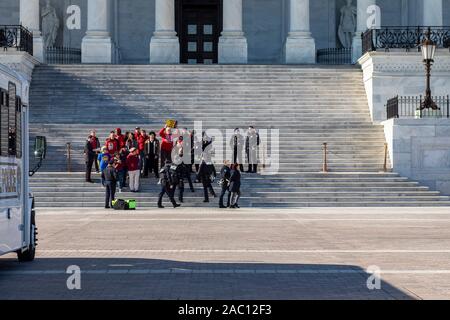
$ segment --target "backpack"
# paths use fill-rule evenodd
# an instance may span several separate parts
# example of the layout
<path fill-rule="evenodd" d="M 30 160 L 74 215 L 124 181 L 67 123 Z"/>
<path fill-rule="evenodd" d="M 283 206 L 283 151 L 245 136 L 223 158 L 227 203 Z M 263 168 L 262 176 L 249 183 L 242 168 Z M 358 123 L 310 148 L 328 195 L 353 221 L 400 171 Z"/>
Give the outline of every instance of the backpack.
<path fill-rule="evenodd" d="M 112 201 L 114 211 L 115 210 L 128 210 L 128 204 L 125 200 L 121 199 L 117 199 Z"/>

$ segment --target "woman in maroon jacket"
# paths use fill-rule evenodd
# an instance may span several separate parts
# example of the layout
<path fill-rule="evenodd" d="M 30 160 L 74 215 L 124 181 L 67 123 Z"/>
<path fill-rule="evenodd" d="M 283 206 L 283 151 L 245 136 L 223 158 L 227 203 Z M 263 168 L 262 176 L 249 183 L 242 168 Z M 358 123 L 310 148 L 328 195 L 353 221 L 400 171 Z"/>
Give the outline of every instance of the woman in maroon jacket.
<path fill-rule="evenodd" d="M 129 183 L 130 191 L 133 192 L 138 192 L 139 190 L 140 184 L 139 186 L 140 180 L 139 158 L 139 153 L 138 149 L 134 148 L 132 148 L 131 150 L 130 148 L 130 153 L 127 157 L 126 165 L 128 170 L 129 178 Z"/>
<path fill-rule="evenodd" d="M 166 126 L 160 130 L 159 134 L 162 139 L 160 144 L 161 150 L 161 168 L 164 167 L 166 160 L 168 160 L 172 161 L 171 152 L 172 154 L 173 144 L 173 139 L 172 135 L 171 128 L 170 128 Z"/>

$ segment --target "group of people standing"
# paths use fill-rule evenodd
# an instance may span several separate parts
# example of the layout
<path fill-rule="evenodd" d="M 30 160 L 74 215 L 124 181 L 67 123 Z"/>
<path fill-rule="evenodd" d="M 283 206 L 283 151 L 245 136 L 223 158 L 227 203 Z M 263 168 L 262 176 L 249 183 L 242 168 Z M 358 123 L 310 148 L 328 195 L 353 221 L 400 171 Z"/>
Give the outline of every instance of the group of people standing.
<path fill-rule="evenodd" d="M 178 129 L 165 125 L 158 133 L 159 139 L 154 131 L 148 133 L 137 126 L 133 132 L 127 132 L 123 135 L 120 127 L 111 132 L 103 145 L 101 144 L 94 129 L 90 133 L 85 143 L 84 151 L 86 166 L 86 182 L 92 183 L 91 174 L 94 164 L 96 172 L 101 173 L 102 184 L 105 188 L 105 208 L 111 208 L 118 187 L 120 193 L 127 185 L 127 177 L 130 192 L 140 192 L 140 179 L 154 176 L 161 186 L 157 204 L 159 208 L 164 208 L 162 204 L 163 197 L 167 195 L 174 208 L 181 206 L 174 200 L 177 189 L 179 203 L 184 203 L 184 185 L 186 181 L 189 185 L 191 192 L 195 192 L 192 176 L 195 172 L 195 182 L 202 184 L 204 193 L 204 203 L 209 202 L 209 196 L 217 197 L 212 185 L 217 176 L 216 170 L 211 158 L 213 140 L 204 131 L 200 140 L 193 130 L 189 131 L 185 128 Z M 233 152 L 233 164 L 226 160 L 220 172 L 219 185 L 221 189 L 219 208 L 239 208 L 238 201 L 240 196 L 241 174 L 243 170 L 242 160 L 244 149 L 249 166 L 248 172 L 257 173 L 257 149 L 260 143 L 259 135 L 254 128 L 250 127 L 246 138 L 240 133 L 240 129 L 236 128 L 230 140 L 230 147 Z M 228 197 L 225 204 L 224 199 L 228 191 Z"/>

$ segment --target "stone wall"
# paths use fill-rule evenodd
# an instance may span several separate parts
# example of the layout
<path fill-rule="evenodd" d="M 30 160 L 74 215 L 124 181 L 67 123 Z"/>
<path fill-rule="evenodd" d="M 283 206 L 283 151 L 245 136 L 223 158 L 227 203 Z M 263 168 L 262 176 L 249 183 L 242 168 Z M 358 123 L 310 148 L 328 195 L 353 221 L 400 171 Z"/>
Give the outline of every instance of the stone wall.
<path fill-rule="evenodd" d="M 450 195 L 450 119 L 392 119 L 383 122 L 385 129 L 385 134 L 389 147 L 391 161 L 394 172 L 419 182 L 429 187 L 433 190 L 438 190 L 446 195 Z"/>
<path fill-rule="evenodd" d="M 450 26 L 450 0 L 443 0 L 443 10 L 444 18 L 443 16 L 444 21 L 444 25 L 446 26 Z"/>
<path fill-rule="evenodd" d="M 1 0 L 0 3 L 0 25 L 14 25 L 19 23 L 19 1 L 17 0 Z"/>
<path fill-rule="evenodd" d="M 420 95 L 425 93 L 425 70 L 422 60 L 421 53 L 416 51 L 412 52 L 406 52 L 402 50 L 397 51 L 391 50 L 391 52 L 378 51 L 365 54 L 359 61 L 363 71 L 365 87 L 371 114 L 373 121 L 377 123 L 386 120 L 386 114 L 385 107 L 387 100 L 397 95 L 411 96 L 412 95 Z M 432 93 L 437 96 L 442 95 L 446 95 L 450 93 L 450 53 L 448 49 L 440 49 L 436 51 L 435 63 L 432 70 Z"/>

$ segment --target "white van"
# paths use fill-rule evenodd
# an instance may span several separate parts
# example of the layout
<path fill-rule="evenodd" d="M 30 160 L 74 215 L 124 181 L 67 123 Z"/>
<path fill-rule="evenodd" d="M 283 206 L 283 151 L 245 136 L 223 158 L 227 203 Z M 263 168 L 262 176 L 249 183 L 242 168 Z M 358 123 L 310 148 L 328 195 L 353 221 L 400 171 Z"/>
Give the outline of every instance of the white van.
<path fill-rule="evenodd" d="M 41 164 L 46 152 L 46 142 L 44 137 L 37 137 L 35 143 L 35 155 L 40 159 L 36 168 L 30 171 L 29 166 L 28 107 L 28 97 L 29 83 L 21 75 L 5 66 L 0 64 L 0 255 L 13 252 L 17 253 L 19 261 L 34 261 L 35 254 L 37 230 L 35 221 L 34 202 L 28 186 L 29 176 L 35 173 Z"/>

